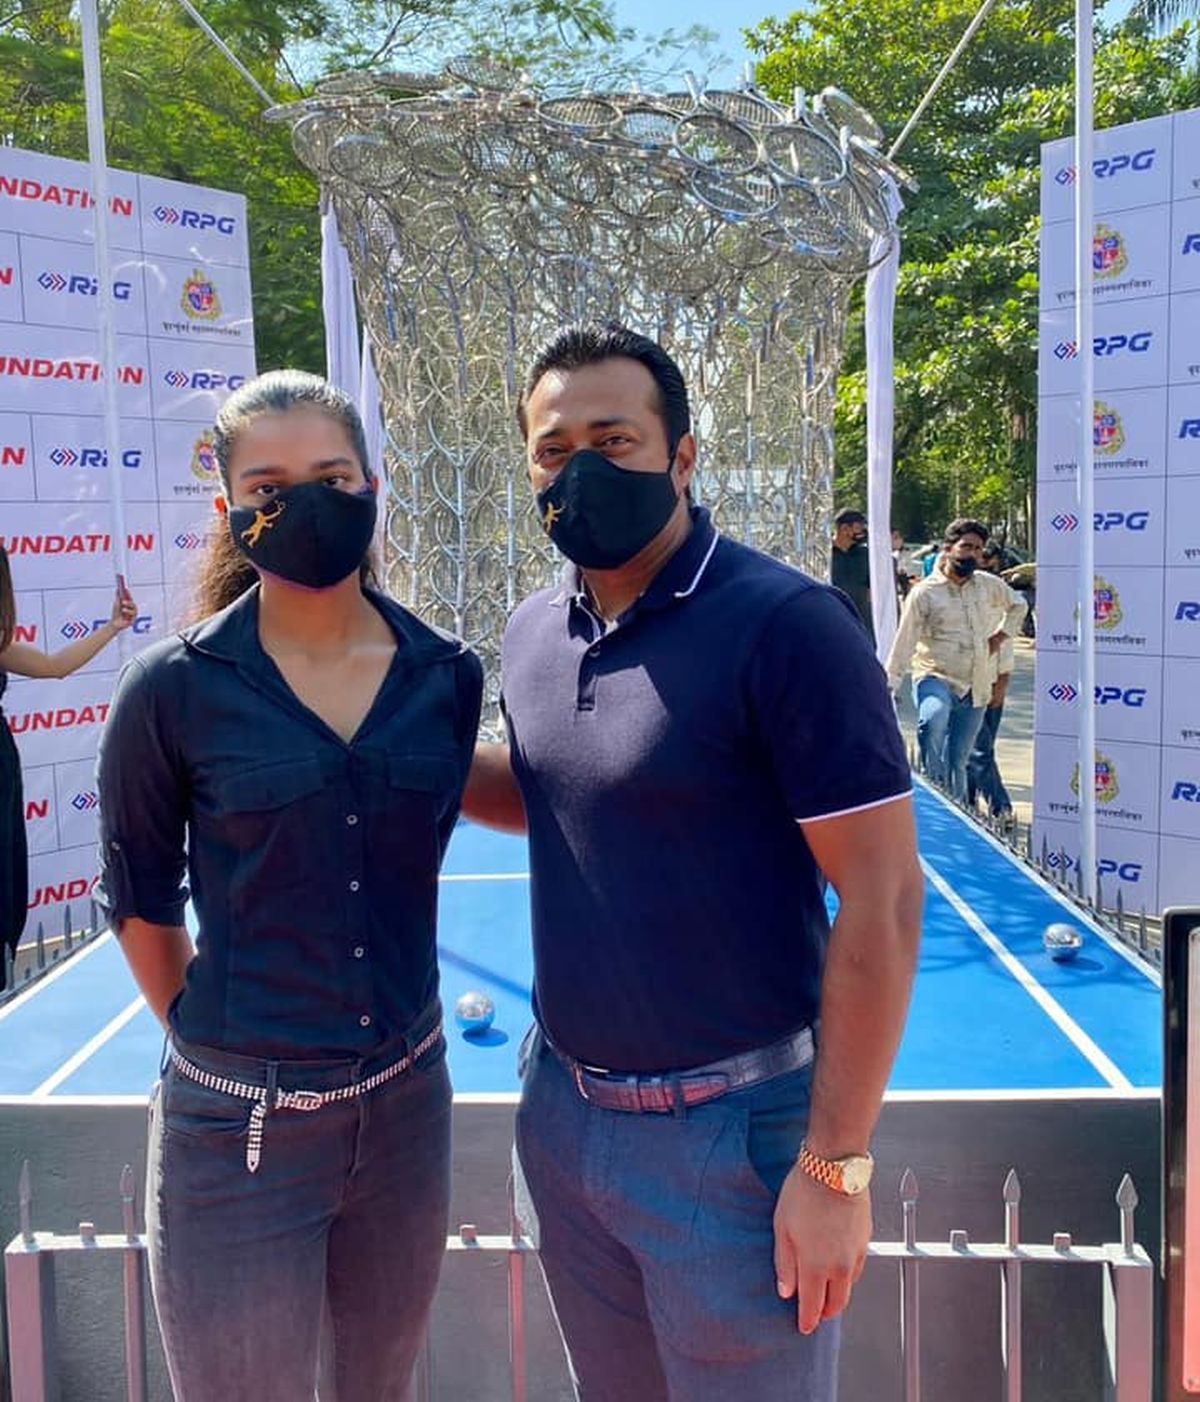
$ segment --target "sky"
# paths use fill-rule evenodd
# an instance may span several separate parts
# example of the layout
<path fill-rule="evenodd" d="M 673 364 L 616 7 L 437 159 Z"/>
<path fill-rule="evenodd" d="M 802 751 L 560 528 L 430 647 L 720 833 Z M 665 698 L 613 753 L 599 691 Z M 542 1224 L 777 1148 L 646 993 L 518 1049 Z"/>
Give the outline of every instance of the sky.
<path fill-rule="evenodd" d="M 751 58 L 742 41 L 741 30 L 755 26 L 760 20 L 769 16 L 785 16 L 794 12 L 796 5 L 788 0 L 772 5 L 769 0 L 651 0 L 613 0 L 618 22 L 642 32 L 660 33 L 668 29 L 683 31 L 696 22 L 718 33 L 717 49 L 727 61 L 714 67 L 709 78 L 710 85 L 735 83 L 742 77 L 744 64 Z M 1129 10 L 1135 0 L 1111 0 L 1105 8 L 1105 18 L 1110 22 L 1118 20 Z"/>

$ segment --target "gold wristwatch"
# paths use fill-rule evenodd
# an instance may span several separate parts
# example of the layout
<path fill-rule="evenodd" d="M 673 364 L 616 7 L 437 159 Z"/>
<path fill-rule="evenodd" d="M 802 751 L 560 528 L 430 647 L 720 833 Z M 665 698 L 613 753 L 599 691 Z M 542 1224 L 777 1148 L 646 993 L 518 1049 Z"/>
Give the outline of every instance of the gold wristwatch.
<path fill-rule="evenodd" d="M 874 1169 L 874 1160 L 869 1153 L 847 1155 L 836 1159 L 830 1159 L 817 1155 L 803 1142 L 797 1160 L 799 1167 L 813 1179 L 834 1191 L 847 1196 L 856 1196 L 868 1189 Z"/>

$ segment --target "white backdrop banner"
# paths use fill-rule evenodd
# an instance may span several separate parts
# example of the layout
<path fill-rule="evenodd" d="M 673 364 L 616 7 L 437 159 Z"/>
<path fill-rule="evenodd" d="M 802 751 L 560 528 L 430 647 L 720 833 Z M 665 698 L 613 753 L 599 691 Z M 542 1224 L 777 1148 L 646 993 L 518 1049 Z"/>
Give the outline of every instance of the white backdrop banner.
<path fill-rule="evenodd" d="M 1109 903 L 1118 885 L 1127 909 L 1155 912 L 1168 905 L 1200 903 L 1200 110 L 1096 133 L 1093 271 L 1095 334 L 1091 348 L 1074 344 L 1074 166 L 1070 139 L 1042 146 L 1039 373 L 1037 656 L 1035 719 L 1035 842 L 1071 877 L 1078 861 L 1079 723 L 1083 704 L 1096 707 L 1095 783 L 1100 877 Z M 1095 533 L 1096 690 L 1090 699 L 1079 696 L 1077 559 L 1081 530 Z M 1096 393 L 1091 409 L 1095 460 L 1095 516 L 1089 524 L 1077 518 L 1078 356 L 1094 356 Z"/>
<path fill-rule="evenodd" d="M 61 932 L 68 905 L 76 926 L 84 921 L 96 872 L 94 756 L 118 670 L 123 659 L 185 620 L 203 545 L 212 524 L 217 477 L 210 430 L 216 410 L 231 391 L 256 372 L 245 202 L 241 195 L 111 170 L 109 230 L 113 248 L 111 277 L 116 307 L 120 429 L 130 584 L 139 608 L 134 627 L 73 677 L 57 683 L 10 679 L 4 711 L 22 760 L 30 854 L 30 939 L 41 921 L 48 935 Z M 104 437 L 91 198 L 86 164 L 0 146 L 0 540 L 8 550 L 17 594 L 18 638 L 51 652 L 97 629 L 110 615 L 114 584 L 110 482 Z"/>

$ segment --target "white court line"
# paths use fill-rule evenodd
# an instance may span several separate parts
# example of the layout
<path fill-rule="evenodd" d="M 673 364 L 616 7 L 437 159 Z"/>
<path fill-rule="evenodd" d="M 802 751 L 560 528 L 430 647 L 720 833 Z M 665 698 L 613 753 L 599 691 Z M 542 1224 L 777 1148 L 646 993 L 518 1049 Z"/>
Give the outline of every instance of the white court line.
<path fill-rule="evenodd" d="M 498 881 L 527 881 L 530 877 L 530 872 L 514 872 L 510 873 L 445 874 L 440 876 L 440 882 L 475 882 Z"/>
<path fill-rule="evenodd" d="M 998 851 L 1024 876 L 1040 888 L 1065 910 L 1070 917 L 1083 923 L 1127 962 L 1141 973 L 1156 987 L 1162 988 L 1161 973 L 1123 941 L 1094 920 L 1088 913 L 1069 899 L 1038 871 L 987 830 L 971 822 L 949 799 L 922 777 L 914 774 L 914 780 L 947 808 L 950 813 Z"/>
<path fill-rule="evenodd" d="M 0 1021 L 5 1018 L 29 1001 L 34 995 L 40 993 L 93 954 L 98 949 L 112 939 L 112 931 L 107 929 L 83 949 L 61 958 L 59 964 L 48 973 L 34 981 L 29 988 L 22 991 L 0 1009 Z"/>
<path fill-rule="evenodd" d="M 921 866 L 930 882 L 988 947 L 1011 975 L 1109 1084 L 1122 1090 L 1133 1090 L 1133 1085 L 1117 1066 L 1066 1012 L 1019 960 L 927 861 L 921 857 Z"/>
<path fill-rule="evenodd" d="M 145 1006 L 144 999 L 139 995 L 43 1082 L 31 1092 L 32 1097 L 48 1096 L 98 1050 L 128 1024 Z"/>

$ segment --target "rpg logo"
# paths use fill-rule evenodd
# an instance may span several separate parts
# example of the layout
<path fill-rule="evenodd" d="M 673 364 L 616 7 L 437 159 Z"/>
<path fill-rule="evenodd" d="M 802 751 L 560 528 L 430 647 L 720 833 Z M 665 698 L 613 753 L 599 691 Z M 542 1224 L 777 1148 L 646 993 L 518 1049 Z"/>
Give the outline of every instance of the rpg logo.
<path fill-rule="evenodd" d="M 1058 513 L 1051 520 L 1051 526 L 1056 533 L 1069 533 L 1075 531 L 1079 525 L 1078 517 L 1070 513 Z"/>
<path fill-rule="evenodd" d="M 107 449 L 92 447 L 84 447 L 77 450 L 68 446 L 59 446 L 50 450 L 48 457 L 53 465 L 60 468 L 67 469 L 77 466 L 84 468 L 106 468 L 108 464 Z M 121 454 L 122 466 L 132 469 L 138 469 L 142 463 L 142 449 L 124 449 Z"/>
<path fill-rule="evenodd" d="M 1140 708 L 1144 705 L 1147 694 L 1146 689 L 1137 687 L 1123 688 L 1116 686 L 1104 686 L 1096 685 L 1095 690 L 1095 703 L 1100 706 L 1118 704 L 1133 708 Z"/>
<path fill-rule="evenodd" d="M 1122 421 L 1118 412 L 1102 402 L 1096 401 L 1094 405 L 1093 424 L 1093 444 L 1096 452 L 1105 456 L 1113 456 L 1124 446 L 1125 438 Z"/>
<path fill-rule="evenodd" d="M 1073 186 L 1077 181 L 1077 169 L 1073 164 L 1059 169 L 1054 177 L 1057 184 L 1063 187 Z"/>
<path fill-rule="evenodd" d="M 1060 341 L 1054 348 L 1054 354 L 1057 359 L 1061 361 L 1067 361 L 1072 360 L 1078 355 L 1078 346 L 1076 341 Z"/>
<path fill-rule="evenodd" d="M 1200 419 L 1184 419 L 1181 423 L 1177 436 L 1180 439 L 1200 439 Z"/>
<path fill-rule="evenodd" d="M 174 539 L 175 546 L 182 550 L 190 550 L 200 548 L 204 542 L 204 537 L 193 532 L 185 532 L 177 535 Z"/>
<path fill-rule="evenodd" d="M 1111 336 L 1098 336 L 1093 339 L 1093 352 L 1096 357 L 1110 357 L 1126 351 L 1136 354 L 1148 352 L 1151 348 L 1154 334 L 1148 330 L 1131 334 L 1117 333 Z"/>
<path fill-rule="evenodd" d="M 170 370 L 164 373 L 164 383 L 175 389 L 192 389 L 209 391 L 227 389 L 233 392 L 245 382 L 245 377 L 239 374 L 226 375 L 222 372 L 201 370 L 192 372 Z"/>
<path fill-rule="evenodd" d="M 1072 704 L 1078 697 L 1078 690 L 1075 686 L 1068 683 L 1056 683 L 1047 688 L 1048 694 L 1052 700 L 1064 704 Z"/>
<path fill-rule="evenodd" d="M 1171 796 L 1172 800 L 1196 803 L 1200 803 L 1200 784 L 1189 781 L 1177 781 L 1174 785 Z"/>
<path fill-rule="evenodd" d="M 96 619 L 89 623 L 81 619 L 67 621 L 60 629 L 61 636 L 70 641 L 76 641 L 89 636 L 104 627 L 108 621 L 107 619 Z M 144 635 L 150 631 L 152 624 L 151 615 L 139 615 L 131 626 L 131 632 L 136 635 Z"/>
<path fill-rule="evenodd" d="M 203 231 L 212 230 L 227 236 L 235 232 L 235 220 L 229 216 L 218 216 L 206 211 L 205 212 L 160 205 L 153 210 L 153 216 L 156 221 L 167 226 L 176 226 Z"/>
<path fill-rule="evenodd" d="M 1183 600 L 1178 603 L 1174 615 L 1174 621 L 1200 622 L 1200 601 L 1189 601 Z"/>
<path fill-rule="evenodd" d="M 1095 230 L 1092 248 L 1093 270 L 1094 276 L 1100 280 L 1109 280 L 1120 276 L 1126 269 L 1129 261 L 1124 239 L 1119 232 L 1104 225 L 1099 225 Z"/>
<path fill-rule="evenodd" d="M 1118 880 L 1132 884 L 1139 882 L 1142 876 L 1143 866 L 1140 862 L 1121 862 L 1111 859 L 1100 859 L 1097 864 L 1097 871 L 1100 876 L 1115 876 Z"/>
<path fill-rule="evenodd" d="M 70 295 L 97 296 L 98 292 L 98 280 L 92 276 L 73 274 L 65 277 L 56 271 L 47 270 L 42 272 L 37 279 L 37 283 L 46 291 L 54 293 L 66 293 Z M 117 300 L 129 301 L 133 287 L 126 281 L 114 281 L 113 286 L 113 295 Z"/>
<path fill-rule="evenodd" d="M 1143 532 L 1147 529 L 1150 515 L 1149 511 L 1123 512 L 1118 511 L 1098 512 L 1094 514 L 1094 531 L 1106 533 L 1113 530 L 1123 529 L 1135 532 Z"/>
<path fill-rule="evenodd" d="M 212 433 L 206 431 L 195 441 L 191 461 L 191 471 L 196 478 L 205 483 L 214 482 L 217 478 L 219 470 Z"/>
<path fill-rule="evenodd" d="M 1123 614 L 1118 590 L 1102 578 L 1097 576 L 1094 582 L 1094 625 L 1104 631 L 1111 631 L 1119 626 L 1123 618 Z"/>
<path fill-rule="evenodd" d="M 98 807 L 98 795 L 92 791 L 81 791 L 72 798 L 71 804 L 78 812 L 92 812 Z"/>
<path fill-rule="evenodd" d="M 1200 233 L 1189 233 L 1185 238 L 1182 248 L 1182 255 L 1200 254 Z"/>
<path fill-rule="evenodd" d="M 184 283 L 180 303 L 181 308 L 190 319 L 200 321 L 213 321 L 220 317 L 222 309 L 218 291 L 213 280 L 197 268 Z"/>
<path fill-rule="evenodd" d="M 1095 760 L 1095 794 L 1098 801 L 1106 805 L 1112 803 L 1119 794 L 1120 789 L 1116 767 L 1109 757 L 1097 752 Z M 1079 794 L 1079 765 L 1075 764 L 1071 784 L 1072 793 Z"/>

